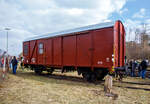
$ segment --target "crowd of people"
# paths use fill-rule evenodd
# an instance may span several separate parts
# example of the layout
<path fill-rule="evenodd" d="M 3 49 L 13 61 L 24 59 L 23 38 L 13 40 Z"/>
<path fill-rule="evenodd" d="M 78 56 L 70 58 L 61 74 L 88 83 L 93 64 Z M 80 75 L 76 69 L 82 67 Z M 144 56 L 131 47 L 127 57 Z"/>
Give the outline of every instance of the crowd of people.
<path fill-rule="evenodd" d="M 148 60 L 145 59 L 141 61 L 138 61 L 133 59 L 126 62 L 126 74 L 131 76 L 132 77 L 133 77 L 137 76 L 143 78 L 141 79 L 145 79 L 146 75 L 146 71 L 149 63 Z"/>
<path fill-rule="evenodd" d="M 2 69 L 5 63 L 5 67 L 7 67 L 7 62 L 9 62 L 8 66 L 9 66 L 10 69 L 12 69 L 13 74 L 16 74 L 17 67 L 18 63 L 18 61 L 16 57 L 17 56 L 12 57 L 9 57 L 9 60 L 6 59 L 8 58 L 3 58 L 5 57 L 1 58 L 0 62 L 0 66 Z"/>

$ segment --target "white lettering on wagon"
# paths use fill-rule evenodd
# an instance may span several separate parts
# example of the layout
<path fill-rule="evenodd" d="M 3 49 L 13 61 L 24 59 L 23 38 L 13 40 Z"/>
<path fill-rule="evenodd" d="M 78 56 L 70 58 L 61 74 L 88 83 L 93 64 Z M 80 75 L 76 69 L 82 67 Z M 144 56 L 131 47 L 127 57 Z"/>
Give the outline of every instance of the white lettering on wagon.
<path fill-rule="evenodd" d="M 34 57 L 33 59 L 32 57 L 32 61 L 34 64 L 36 59 Z"/>
<path fill-rule="evenodd" d="M 98 61 L 97 64 L 103 64 L 103 62 L 102 61 Z"/>
<path fill-rule="evenodd" d="M 106 62 L 110 62 L 110 58 L 107 57 L 106 60 Z"/>

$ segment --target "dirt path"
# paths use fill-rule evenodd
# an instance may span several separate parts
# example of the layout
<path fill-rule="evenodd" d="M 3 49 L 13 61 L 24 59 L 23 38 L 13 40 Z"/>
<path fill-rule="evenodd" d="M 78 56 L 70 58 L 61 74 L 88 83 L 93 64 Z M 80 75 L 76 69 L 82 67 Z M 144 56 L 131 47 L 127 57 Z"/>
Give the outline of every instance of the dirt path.
<path fill-rule="evenodd" d="M 95 84 L 88 83 L 83 81 L 80 77 L 73 77 L 74 73 L 63 74 L 65 75 L 63 76 L 55 72 L 53 76 L 49 76 L 45 74 L 39 76 L 30 71 L 20 71 L 15 75 L 9 74 L 9 79 L 6 81 L 0 84 L 0 104 L 114 104 L 150 104 L 150 81 L 149 79 L 143 80 L 139 78 L 130 78 L 124 79 L 122 83 L 116 82 L 115 80 L 114 87 L 114 91 L 119 94 L 119 98 L 116 100 L 112 100 L 112 98 L 104 96 L 103 87 L 103 82 L 98 82 L 95 86 Z"/>
<path fill-rule="evenodd" d="M 3 72 L 1 67 L 0 70 L 0 84 L 3 80 Z"/>

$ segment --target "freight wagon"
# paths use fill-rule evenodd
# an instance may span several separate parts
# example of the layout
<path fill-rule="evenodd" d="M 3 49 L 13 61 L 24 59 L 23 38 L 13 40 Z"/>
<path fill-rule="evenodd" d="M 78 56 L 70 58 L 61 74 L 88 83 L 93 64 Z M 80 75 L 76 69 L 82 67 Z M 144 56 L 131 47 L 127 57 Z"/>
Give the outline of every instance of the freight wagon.
<path fill-rule="evenodd" d="M 84 79 L 88 80 L 103 79 L 106 74 L 110 71 L 113 71 L 114 68 L 120 68 L 124 67 L 125 55 L 125 30 L 123 24 L 118 20 L 114 22 L 109 22 L 97 24 L 69 30 L 59 32 L 51 33 L 35 37 L 26 39 L 23 43 L 23 48 L 24 66 L 29 67 L 37 73 L 39 74 L 43 71 L 47 71 L 51 73 L 56 69 L 60 69 L 63 74 L 63 72 L 72 71 L 77 71 L 78 75 L 82 75 Z"/>

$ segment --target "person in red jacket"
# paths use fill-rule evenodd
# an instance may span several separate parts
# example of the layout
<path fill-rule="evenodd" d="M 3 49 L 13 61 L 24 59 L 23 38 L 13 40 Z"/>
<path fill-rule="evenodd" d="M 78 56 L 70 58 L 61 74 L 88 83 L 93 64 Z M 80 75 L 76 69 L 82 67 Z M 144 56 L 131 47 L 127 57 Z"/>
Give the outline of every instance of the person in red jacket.
<path fill-rule="evenodd" d="M 2 64 L 2 68 L 4 64 L 4 58 L 1 59 Z"/>

